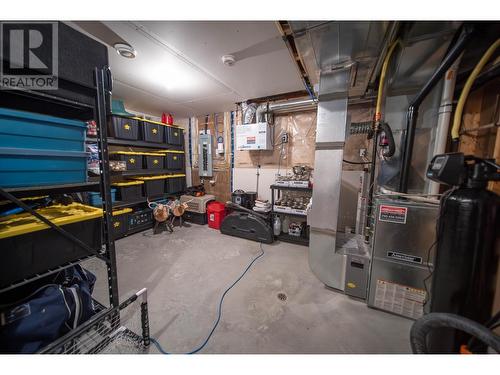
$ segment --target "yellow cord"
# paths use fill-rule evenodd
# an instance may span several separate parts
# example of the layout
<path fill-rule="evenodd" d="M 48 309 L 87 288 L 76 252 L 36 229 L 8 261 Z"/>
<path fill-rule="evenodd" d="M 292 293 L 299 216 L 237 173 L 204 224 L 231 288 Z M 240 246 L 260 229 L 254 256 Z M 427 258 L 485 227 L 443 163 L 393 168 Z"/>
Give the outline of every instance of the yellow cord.
<path fill-rule="evenodd" d="M 390 46 L 383 63 L 379 84 L 377 98 L 375 116 L 375 121 L 380 121 L 382 118 L 381 108 L 382 106 L 383 92 L 385 81 L 385 79 L 390 59 L 397 45 L 401 43 L 399 39 L 394 42 Z"/>
<path fill-rule="evenodd" d="M 488 48 L 488 49 L 477 64 L 468 78 L 463 89 L 459 98 L 457 106 L 455 111 L 453 125 L 451 131 L 451 135 L 453 140 L 457 140 L 459 137 L 459 133 L 461 122 L 463 110 L 465 104 L 469 93 L 474 82 L 478 75 L 484 67 L 493 54 L 500 45 L 500 38 Z"/>

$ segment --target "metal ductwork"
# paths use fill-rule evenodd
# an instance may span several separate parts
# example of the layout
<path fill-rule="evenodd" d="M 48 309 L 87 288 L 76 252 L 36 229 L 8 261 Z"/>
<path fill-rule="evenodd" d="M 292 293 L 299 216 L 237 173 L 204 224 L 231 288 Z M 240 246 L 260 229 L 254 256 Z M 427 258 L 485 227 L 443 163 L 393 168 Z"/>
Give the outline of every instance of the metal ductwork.
<path fill-rule="evenodd" d="M 363 95 L 383 44 L 388 22 L 334 22 L 318 24 L 299 22 L 292 22 L 291 26 L 302 56 L 306 59 L 313 73 L 319 71 L 318 109 L 316 135 L 314 186 L 311 210 L 307 218 L 310 229 L 309 263 L 313 272 L 324 284 L 335 289 L 344 290 L 347 254 L 340 244 L 337 228 L 339 213 L 342 176 L 342 165 L 348 117 L 347 110 L 349 96 Z"/>

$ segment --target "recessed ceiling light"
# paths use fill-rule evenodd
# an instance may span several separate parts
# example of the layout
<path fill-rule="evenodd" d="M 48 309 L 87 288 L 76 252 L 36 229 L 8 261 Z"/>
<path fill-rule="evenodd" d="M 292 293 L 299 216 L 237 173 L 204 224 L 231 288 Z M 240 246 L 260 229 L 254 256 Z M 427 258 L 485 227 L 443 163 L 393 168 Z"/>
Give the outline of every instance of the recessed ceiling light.
<path fill-rule="evenodd" d="M 136 57 L 137 53 L 135 49 L 131 46 L 127 44 L 121 43 L 117 43 L 113 45 L 113 46 L 119 55 L 123 57 L 131 59 Z"/>

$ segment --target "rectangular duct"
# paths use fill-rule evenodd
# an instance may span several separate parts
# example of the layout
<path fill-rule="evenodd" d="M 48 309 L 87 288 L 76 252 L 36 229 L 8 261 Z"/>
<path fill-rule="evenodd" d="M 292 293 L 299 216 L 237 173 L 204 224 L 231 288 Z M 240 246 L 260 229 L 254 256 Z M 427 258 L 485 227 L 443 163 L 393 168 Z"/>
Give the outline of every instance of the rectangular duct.
<path fill-rule="evenodd" d="M 318 108 L 316 140 L 314 186 L 311 211 L 308 217 L 310 228 L 309 263 L 312 270 L 318 278 L 328 286 L 337 289 L 344 290 L 344 283 L 346 264 L 346 254 L 336 251 L 336 242 L 342 171 L 343 150 L 346 136 L 348 89 L 350 74 L 350 68 L 340 69 L 321 73 Z"/>

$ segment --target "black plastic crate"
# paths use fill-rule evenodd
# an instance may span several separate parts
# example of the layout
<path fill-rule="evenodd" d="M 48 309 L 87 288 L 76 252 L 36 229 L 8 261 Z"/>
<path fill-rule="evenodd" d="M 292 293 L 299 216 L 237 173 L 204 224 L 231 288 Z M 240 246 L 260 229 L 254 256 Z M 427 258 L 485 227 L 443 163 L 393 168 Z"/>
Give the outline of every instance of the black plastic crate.
<path fill-rule="evenodd" d="M 146 121 L 140 121 L 140 126 L 142 135 L 142 139 L 147 142 L 158 143 L 164 143 L 165 137 L 164 133 L 165 125 L 155 123 Z"/>
<path fill-rule="evenodd" d="M 144 181 L 130 181 L 128 182 L 114 183 L 112 186 L 117 189 L 118 200 L 123 201 L 137 201 L 144 197 L 143 193 L 143 189 Z"/>
<path fill-rule="evenodd" d="M 153 224 L 153 211 L 148 208 L 144 209 L 140 209 L 133 212 L 129 213 L 128 218 L 128 230 L 130 231 L 140 227 Z"/>
<path fill-rule="evenodd" d="M 11 237 L 0 239 L 0 247 L 2 251 L 2 260 L 0 264 L 0 285 L 4 286 L 36 275 L 58 267 L 66 263 L 75 261 L 86 256 L 93 255 L 52 229 L 46 229 Z M 102 217 L 61 226 L 64 230 L 72 234 L 96 251 L 100 250 L 102 242 L 101 235 Z"/>
<path fill-rule="evenodd" d="M 166 186 L 167 193 L 177 193 L 184 192 L 186 189 L 186 183 L 185 176 L 183 175 L 181 176 L 171 177 L 167 179 Z"/>
<path fill-rule="evenodd" d="M 199 213 L 187 211 L 185 211 L 183 215 L 183 220 L 188 221 L 188 222 L 200 225 L 206 225 L 207 223 L 207 214 L 205 213 Z"/>
<path fill-rule="evenodd" d="M 165 153 L 165 168 L 172 171 L 180 171 L 184 169 L 184 160 L 185 158 L 184 153 L 180 153 L 168 152 L 169 153 Z"/>
<path fill-rule="evenodd" d="M 152 176 L 150 177 L 139 177 L 139 179 L 144 182 L 144 192 L 146 197 L 151 198 L 158 197 L 162 197 L 165 193 L 165 176 Z"/>
<path fill-rule="evenodd" d="M 144 157 L 144 167 L 147 169 L 163 169 L 164 167 L 164 159 L 165 159 L 164 155 L 160 154 L 155 154 L 157 155 L 151 154 L 145 154 Z"/>
<path fill-rule="evenodd" d="M 132 118 L 124 117 L 113 115 L 111 118 L 110 127 L 109 132 L 110 130 L 110 135 L 116 138 L 122 139 L 133 140 L 138 140 L 138 120 Z"/>
<path fill-rule="evenodd" d="M 176 127 L 166 126 L 166 143 L 170 145 L 182 146 L 184 138 L 183 133 L 183 129 L 181 128 Z"/>
<path fill-rule="evenodd" d="M 113 239 L 117 239 L 122 237 L 126 235 L 129 229 L 128 227 L 129 219 L 129 214 L 133 210 L 127 207 L 126 209 L 115 211 L 113 212 L 112 221 L 112 226 L 113 228 L 112 233 Z"/>
<path fill-rule="evenodd" d="M 143 155 L 139 153 L 123 151 L 118 151 L 120 152 L 110 153 L 110 160 L 118 160 L 126 162 L 126 170 L 138 170 L 143 168 Z"/>

